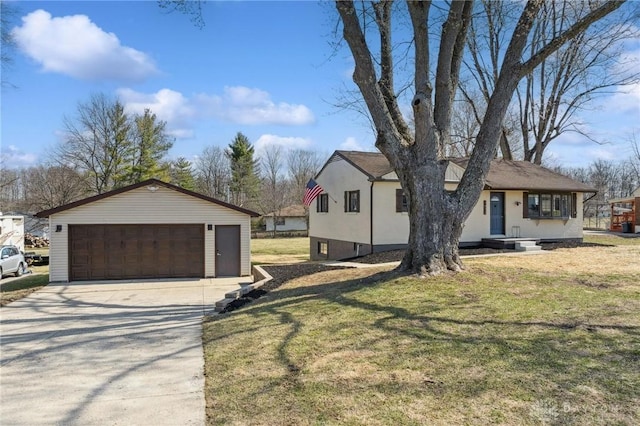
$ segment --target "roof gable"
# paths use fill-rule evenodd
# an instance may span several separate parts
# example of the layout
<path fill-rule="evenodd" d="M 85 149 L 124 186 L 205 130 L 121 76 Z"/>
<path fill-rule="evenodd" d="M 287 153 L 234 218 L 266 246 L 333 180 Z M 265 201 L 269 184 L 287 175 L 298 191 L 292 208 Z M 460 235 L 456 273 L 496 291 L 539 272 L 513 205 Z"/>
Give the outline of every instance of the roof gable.
<path fill-rule="evenodd" d="M 386 158 L 383 154 L 376 152 L 371 152 L 349 151 L 337 150 L 334 153 L 325 164 L 318 174 L 319 176 L 327 165 L 338 159 L 344 160 L 372 180 L 379 179 L 383 176 L 394 171 Z"/>
<path fill-rule="evenodd" d="M 156 179 L 150 179 L 145 181 L 137 183 L 121 188 L 73 202 L 68 204 L 36 213 L 35 217 L 46 218 L 53 214 L 58 213 L 105 199 L 143 187 L 147 187 L 151 188 L 161 186 L 181 193 L 199 199 L 246 214 L 252 217 L 259 217 L 258 213 L 206 196 L 202 194 L 179 187 Z"/>

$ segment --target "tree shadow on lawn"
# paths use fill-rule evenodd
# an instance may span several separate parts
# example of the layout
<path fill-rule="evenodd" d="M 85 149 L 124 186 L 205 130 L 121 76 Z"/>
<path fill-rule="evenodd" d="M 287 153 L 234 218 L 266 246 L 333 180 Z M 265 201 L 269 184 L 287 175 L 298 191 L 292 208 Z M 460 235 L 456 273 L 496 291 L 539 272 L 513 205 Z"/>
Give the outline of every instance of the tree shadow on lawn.
<path fill-rule="evenodd" d="M 495 370 L 497 365 L 503 365 L 502 371 L 516 391 L 525 398 L 552 398 L 558 401 L 578 399 L 583 411 L 594 395 L 581 395 L 575 390 L 584 386 L 597 389 L 603 404 L 615 404 L 617 409 L 630 418 L 634 417 L 633 404 L 640 396 L 637 373 L 631 373 L 640 359 L 640 327 L 621 324 L 604 324 L 560 318 L 556 321 L 513 321 L 487 317 L 474 319 L 473 310 L 483 309 L 476 298 L 458 298 L 455 305 L 443 305 L 442 302 L 425 295 L 425 303 L 419 306 L 420 314 L 392 303 L 377 302 L 362 300 L 356 292 L 369 288 L 374 289 L 384 285 L 394 285 L 393 281 L 406 275 L 391 271 L 376 273 L 368 277 L 293 288 L 278 289 L 254 304 L 247 305 L 240 312 L 257 317 L 274 316 L 280 324 L 290 326 L 289 330 L 282 338 L 277 347 L 277 359 L 288 373 L 278 382 L 271 381 L 259 394 L 279 385 L 296 381 L 298 374 L 315 361 L 295 356 L 296 351 L 291 351 L 292 342 L 318 315 L 312 308 L 304 309 L 301 305 L 316 302 L 333 306 L 337 309 L 349 309 L 365 313 L 352 321 L 365 321 L 372 332 L 359 343 L 362 349 L 374 348 L 380 340 L 400 341 L 399 336 L 412 342 L 403 356 L 415 356 L 418 361 L 424 354 L 424 348 L 445 347 L 455 351 L 452 355 L 467 356 L 481 367 Z M 463 386 L 464 395 L 476 395 L 494 389 L 495 381 L 487 378 L 459 377 L 460 384 L 440 383 L 445 386 Z M 535 381 L 521 384 L 517 377 L 536 377 Z M 227 315 L 211 319 L 215 322 L 234 318 Z M 472 310 L 458 317 L 454 317 L 464 309 Z M 215 345 L 215 338 L 204 343 Z"/>

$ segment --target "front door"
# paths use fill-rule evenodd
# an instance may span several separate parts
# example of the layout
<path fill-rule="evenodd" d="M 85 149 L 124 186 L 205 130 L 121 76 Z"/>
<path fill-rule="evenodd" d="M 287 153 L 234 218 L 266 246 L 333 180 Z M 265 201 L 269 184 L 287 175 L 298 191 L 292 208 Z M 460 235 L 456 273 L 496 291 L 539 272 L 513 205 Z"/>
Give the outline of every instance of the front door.
<path fill-rule="evenodd" d="M 504 192 L 490 192 L 490 235 L 504 235 L 505 231 L 504 214 Z"/>
<path fill-rule="evenodd" d="M 216 276 L 240 276 L 240 225 L 215 225 L 215 238 L 216 260 L 215 262 Z"/>

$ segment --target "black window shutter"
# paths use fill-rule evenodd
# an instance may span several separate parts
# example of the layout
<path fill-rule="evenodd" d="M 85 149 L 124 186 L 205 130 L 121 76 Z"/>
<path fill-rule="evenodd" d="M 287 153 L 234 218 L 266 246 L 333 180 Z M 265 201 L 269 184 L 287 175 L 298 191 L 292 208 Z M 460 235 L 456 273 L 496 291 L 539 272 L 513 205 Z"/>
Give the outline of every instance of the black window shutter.
<path fill-rule="evenodd" d="M 523 218 L 529 218 L 528 199 L 528 192 L 523 192 L 523 199 L 522 203 L 523 207 Z"/>
<path fill-rule="evenodd" d="M 395 200 L 396 212 L 402 212 L 402 206 L 403 190 L 401 189 L 396 189 L 395 196 Z"/>
<path fill-rule="evenodd" d="M 347 212 L 348 212 L 348 201 L 349 203 L 348 196 L 348 191 L 345 191 L 344 194 L 344 211 Z"/>
<path fill-rule="evenodd" d="M 577 218 L 577 193 L 572 193 L 571 202 L 571 217 L 573 218 Z"/>

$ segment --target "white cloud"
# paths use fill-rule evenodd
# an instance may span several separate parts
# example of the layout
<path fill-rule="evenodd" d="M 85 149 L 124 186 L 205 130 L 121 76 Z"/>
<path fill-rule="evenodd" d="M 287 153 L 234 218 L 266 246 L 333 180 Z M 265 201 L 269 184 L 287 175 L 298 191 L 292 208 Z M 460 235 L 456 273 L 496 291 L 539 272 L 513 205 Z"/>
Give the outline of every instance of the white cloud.
<path fill-rule="evenodd" d="M 307 106 L 284 103 L 276 104 L 272 102 L 269 94 L 261 90 L 238 86 L 225 88 L 223 95 L 215 95 L 199 94 L 190 98 L 179 92 L 166 88 L 160 90 L 154 93 L 141 93 L 128 88 L 122 88 L 117 91 L 117 95 L 124 105 L 127 112 L 141 114 L 148 108 L 161 120 L 166 121 L 169 133 L 179 139 L 194 137 L 192 127 L 195 120 L 212 118 L 239 124 L 252 125 L 269 124 L 292 125 L 301 125 L 310 124 L 315 121 L 314 115 Z M 301 138 L 280 138 L 280 145 L 299 145 L 308 146 L 308 142 L 303 143 Z M 265 135 L 274 138 L 279 138 L 271 135 Z"/>
<path fill-rule="evenodd" d="M 7 147 L 2 149 L 0 153 L 0 162 L 2 166 L 10 169 L 14 168 L 18 168 L 35 165 L 37 160 L 37 156 L 32 153 L 27 153 L 22 151 L 12 144 Z"/>
<path fill-rule="evenodd" d="M 190 100 L 179 92 L 168 89 L 162 89 L 155 93 L 147 94 L 142 93 L 126 88 L 117 90 L 118 97 L 125 105 L 126 112 L 141 114 L 148 108 L 162 120 L 169 122 L 186 120 L 195 116 L 195 109 L 190 104 Z"/>
<path fill-rule="evenodd" d="M 157 72 L 155 65 L 149 56 L 142 52 L 123 45 L 115 34 L 106 32 L 96 25 L 85 15 L 76 15 L 53 18 L 49 12 L 39 9 L 23 17 L 21 26 L 13 28 L 12 33 L 18 47 L 23 53 L 42 65 L 43 71 L 60 73 L 87 80 L 140 81 Z"/>
<path fill-rule="evenodd" d="M 168 89 L 162 89 L 155 93 L 148 94 L 137 92 L 128 88 L 124 88 L 117 91 L 118 98 L 124 103 L 126 113 L 143 114 L 145 109 L 149 109 L 153 113 L 161 120 L 167 122 L 168 134 L 179 139 L 193 138 L 194 134 L 193 130 L 189 128 L 190 124 L 196 113 L 194 107 L 190 104 L 190 100 L 179 92 Z"/>
<path fill-rule="evenodd" d="M 277 103 L 273 102 L 269 93 L 259 89 L 240 86 L 225 87 L 222 95 L 198 94 L 195 99 L 196 104 L 209 116 L 233 123 L 249 125 L 268 124 L 293 126 L 311 124 L 315 122 L 315 117 L 311 110 L 304 105 L 281 102 Z"/>
<path fill-rule="evenodd" d="M 195 134 L 194 130 L 188 129 L 173 129 L 169 128 L 166 133 L 170 136 L 171 136 L 177 139 L 190 139 L 194 138 Z"/>
<path fill-rule="evenodd" d="M 265 150 L 270 146 L 280 146 L 286 149 L 308 149 L 311 144 L 311 140 L 299 137 L 284 137 L 270 134 L 266 134 L 259 137 L 255 144 L 256 152 L 261 152 Z"/>
<path fill-rule="evenodd" d="M 618 151 L 618 149 L 614 149 L 610 146 L 604 147 L 600 146 L 587 149 L 584 153 L 584 157 L 589 158 L 591 163 L 592 162 L 598 159 L 605 160 L 619 160 L 620 158 Z"/>
<path fill-rule="evenodd" d="M 618 87 L 616 93 L 607 100 L 606 103 L 611 110 L 621 113 L 635 113 L 636 119 L 640 119 L 640 83 L 634 83 L 636 84 L 626 86 Z"/>
<path fill-rule="evenodd" d="M 348 137 L 346 140 L 339 145 L 340 150 L 357 151 L 368 151 L 353 137 Z"/>

